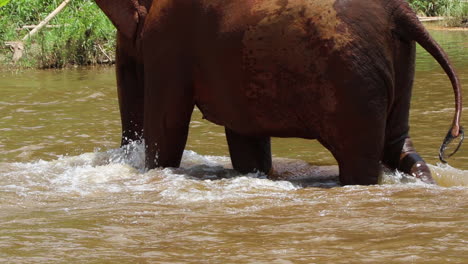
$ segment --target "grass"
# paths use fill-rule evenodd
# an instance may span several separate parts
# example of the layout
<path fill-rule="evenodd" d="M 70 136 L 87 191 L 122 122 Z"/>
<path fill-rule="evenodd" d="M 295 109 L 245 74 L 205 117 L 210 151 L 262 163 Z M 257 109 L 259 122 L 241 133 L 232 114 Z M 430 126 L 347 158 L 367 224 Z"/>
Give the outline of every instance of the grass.
<path fill-rule="evenodd" d="M 464 0 L 407 0 L 413 8 L 418 14 L 426 16 L 439 16 L 448 17 L 445 21 L 446 26 L 455 27 L 468 27 L 468 1 Z"/>
<path fill-rule="evenodd" d="M 115 45 L 115 30 L 112 24 L 92 0 L 73 0 L 63 11 L 50 21 L 48 25 L 57 25 L 57 28 L 45 28 L 26 42 L 23 58 L 18 63 L 20 67 L 49 68 L 59 68 L 74 65 L 87 65 L 101 63 L 113 60 Z M 63 0 L 0 0 L 0 64 L 11 65 L 12 52 L 4 45 L 4 41 L 19 41 L 29 32 L 25 29 L 17 30 L 26 25 L 36 25 L 55 9 Z M 408 0 L 414 9 L 421 15 L 452 17 L 444 22 L 449 26 L 468 26 L 468 2 L 463 0 Z"/>
<path fill-rule="evenodd" d="M 109 61 L 109 57 L 113 57 L 115 45 L 115 30 L 112 24 L 92 0 L 74 0 L 60 13 L 50 21 L 48 25 L 56 25 L 56 28 L 44 28 L 37 34 L 24 43 L 25 47 L 24 56 L 18 63 L 23 67 L 46 68 L 58 68 L 73 65 L 89 65 Z M 0 45 L 2 45 L 0 52 L 3 58 L 3 63 L 8 63 L 12 55 L 10 50 L 4 46 L 4 41 L 14 41 L 21 40 L 29 31 L 24 29 L 17 30 L 26 25 L 37 25 L 64 0 L 13 0 L 6 5 L 0 8 Z"/>

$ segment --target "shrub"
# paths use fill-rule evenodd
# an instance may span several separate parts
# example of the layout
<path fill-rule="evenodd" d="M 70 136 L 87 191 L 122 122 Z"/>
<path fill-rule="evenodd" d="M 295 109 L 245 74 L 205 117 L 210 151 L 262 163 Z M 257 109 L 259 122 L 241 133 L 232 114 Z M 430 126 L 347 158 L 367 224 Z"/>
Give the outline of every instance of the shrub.
<path fill-rule="evenodd" d="M 408 0 L 408 1 L 418 14 L 422 15 L 431 16 L 442 16 L 447 17 L 446 24 L 449 26 L 467 26 L 468 20 L 468 1 L 460 0 Z"/>
<path fill-rule="evenodd" d="M 74 0 L 49 22 L 49 25 L 59 26 L 54 28 L 44 28 L 26 42 L 24 56 L 20 62 L 24 66 L 29 66 L 42 68 L 61 67 L 72 65 L 85 65 L 108 61 L 108 56 L 113 56 L 115 41 L 115 30 L 112 24 L 92 0 Z M 63 0 L 11 0 L 10 3 L 0 8 L 0 42 L 20 40 L 26 35 L 27 31 L 18 29 L 26 25 L 36 25 L 55 9 Z M 10 59 L 11 55 L 7 48 L 2 50 L 6 59 Z"/>

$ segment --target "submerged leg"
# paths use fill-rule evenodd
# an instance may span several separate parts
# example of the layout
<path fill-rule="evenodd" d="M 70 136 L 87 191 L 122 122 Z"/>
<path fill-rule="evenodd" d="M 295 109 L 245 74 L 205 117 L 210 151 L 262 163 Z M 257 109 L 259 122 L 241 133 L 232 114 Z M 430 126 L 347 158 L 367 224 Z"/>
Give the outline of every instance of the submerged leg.
<path fill-rule="evenodd" d="M 145 89 L 144 136 L 146 147 L 146 166 L 149 170 L 157 167 L 179 167 L 187 139 L 191 116 L 194 106 L 193 92 L 191 80 L 191 76 L 185 61 L 185 57 L 176 55 L 177 53 L 162 52 L 160 53 L 155 53 L 159 56 L 153 58 L 148 55 L 148 64 L 145 60 Z"/>
<path fill-rule="evenodd" d="M 377 184 L 378 180 L 382 173 L 381 165 L 378 159 L 371 157 L 358 157 L 359 153 L 354 153 L 351 158 L 350 156 L 338 159 L 339 165 L 339 177 L 341 184 L 346 185 L 370 185 Z"/>
<path fill-rule="evenodd" d="M 241 173 L 261 172 L 267 174 L 271 171 L 272 164 L 270 137 L 252 137 L 241 135 L 227 128 L 225 128 L 228 145 L 233 168 Z"/>
<path fill-rule="evenodd" d="M 366 129 L 359 129 L 359 127 L 348 127 L 356 133 L 349 134 L 349 130 L 341 129 L 332 137 L 328 137 L 326 143 L 322 138 L 320 141 L 324 146 L 328 148 L 337 160 L 339 167 L 339 180 L 342 185 L 368 185 L 377 184 L 380 176 L 383 172 L 380 162 L 383 148 L 383 132 L 380 132 L 379 126 L 373 126 Z"/>
<path fill-rule="evenodd" d="M 327 129 L 328 133 L 322 133 L 319 140 L 333 155 L 337 161 L 339 166 L 339 180 L 342 185 L 368 185 L 377 184 L 382 172 L 381 161 L 384 139 L 384 120 L 378 116 L 378 111 L 369 111 L 364 115 L 351 115 L 346 118 L 339 118 L 329 123 L 337 126 L 332 129 Z"/>
<path fill-rule="evenodd" d="M 392 108 L 389 114 L 385 134 L 385 145 L 383 159 L 383 163 L 391 169 L 397 169 L 405 173 L 413 175 L 428 183 L 436 183 L 433 179 L 430 171 L 427 165 L 414 148 L 411 140 L 408 134 L 409 128 L 409 113 L 411 96 L 414 76 L 415 48 L 415 44 L 402 41 L 395 39 L 396 48 L 395 53 L 395 79 L 394 88 L 395 90 Z"/>
<path fill-rule="evenodd" d="M 386 82 L 377 78 L 373 80 L 363 79 L 360 74 L 355 74 L 352 70 L 344 74 L 343 83 L 337 83 L 342 87 L 346 87 L 346 89 L 340 90 L 336 98 L 338 107 L 334 108 L 332 112 L 323 112 L 319 133 L 319 140 L 333 155 L 338 162 L 340 183 L 344 185 L 367 185 L 378 184 L 378 181 L 383 172 L 381 162 L 384 147 L 387 99 L 386 86 Z"/>
<path fill-rule="evenodd" d="M 174 84 L 165 86 L 168 89 L 167 93 L 156 94 L 148 96 L 147 102 L 153 103 L 145 108 L 145 114 L 144 135 L 146 147 L 146 168 L 151 169 L 157 167 L 179 167 L 188 136 L 189 125 L 192 112 L 194 106 L 190 92 L 185 95 L 182 91 L 174 92 L 181 89 L 175 80 Z"/>
<path fill-rule="evenodd" d="M 410 138 L 407 137 L 403 139 L 402 138 L 401 142 L 392 145 L 388 144 L 385 151 L 384 162 L 386 165 L 392 169 L 396 169 L 405 173 L 413 176 L 422 180 L 427 183 L 435 184 L 435 180 L 433 178 L 430 170 L 426 163 L 416 151 Z"/>
<path fill-rule="evenodd" d="M 363 136 L 364 133 L 360 133 L 361 137 L 352 139 L 343 140 L 343 137 L 339 137 L 342 141 L 335 141 L 335 139 L 325 141 L 321 138 L 320 141 L 333 155 L 337 161 L 339 166 L 339 180 L 342 185 L 368 185 L 377 184 L 378 180 L 382 173 L 380 158 L 382 150 L 382 143 L 373 141 L 370 137 Z"/>
<path fill-rule="evenodd" d="M 432 177 L 430 170 L 425 162 L 415 150 L 411 140 L 408 136 L 405 140 L 400 157 L 400 161 L 399 164 L 398 169 L 404 172 L 412 175 L 428 183 L 436 183 Z"/>
<path fill-rule="evenodd" d="M 144 96 L 144 88 L 143 65 L 138 56 L 134 41 L 126 38 L 118 32 L 117 50 L 116 48 L 116 68 L 118 95 L 122 129 L 122 133 L 121 146 L 125 145 L 132 141 L 140 140 L 143 135 Z"/>

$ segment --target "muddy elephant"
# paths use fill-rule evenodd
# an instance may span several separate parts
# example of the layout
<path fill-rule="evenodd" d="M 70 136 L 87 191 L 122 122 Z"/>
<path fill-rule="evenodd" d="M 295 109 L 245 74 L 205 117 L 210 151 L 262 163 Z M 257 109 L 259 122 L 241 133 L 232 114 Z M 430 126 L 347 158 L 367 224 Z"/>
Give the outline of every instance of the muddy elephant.
<path fill-rule="evenodd" d="M 207 120 L 225 127 L 233 168 L 243 173 L 257 171 L 269 174 L 272 167 L 270 137 L 298 137 L 308 139 L 316 139 L 332 153 L 339 165 L 339 178 L 342 184 L 376 184 L 384 166 L 414 175 L 428 182 L 433 182 L 429 168 L 413 147 L 408 133 L 409 129 L 408 119 L 415 64 L 415 43 L 417 42 L 437 60 L 451 80 L 455 95 L 455 115 L 445 143 L 461 134 L 460 118 L 462 106 L 459 81 L 443 50 L 430 36 L 405 0 L 143 0 L 95 0 L 118 29 L 117 58 L 117 72 L 119 97 L 123 128 L 122 145 L 143 135 L 146 146 L 146 165 L 149 169 L 157 167 L 179 167 L 186 142 L 192 110 L 196 105 Z"/>

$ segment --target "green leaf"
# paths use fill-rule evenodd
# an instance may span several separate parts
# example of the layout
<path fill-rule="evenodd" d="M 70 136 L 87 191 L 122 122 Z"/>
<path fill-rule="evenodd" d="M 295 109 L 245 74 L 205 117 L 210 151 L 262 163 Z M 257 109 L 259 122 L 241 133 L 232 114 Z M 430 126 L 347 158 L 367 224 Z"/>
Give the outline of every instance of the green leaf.
<path fill-rule="evenodd" d="M 7 3 L 11 0 L 0 0 L 0 7 L 5 6 L 3 5 L 9 4 Z"/>

